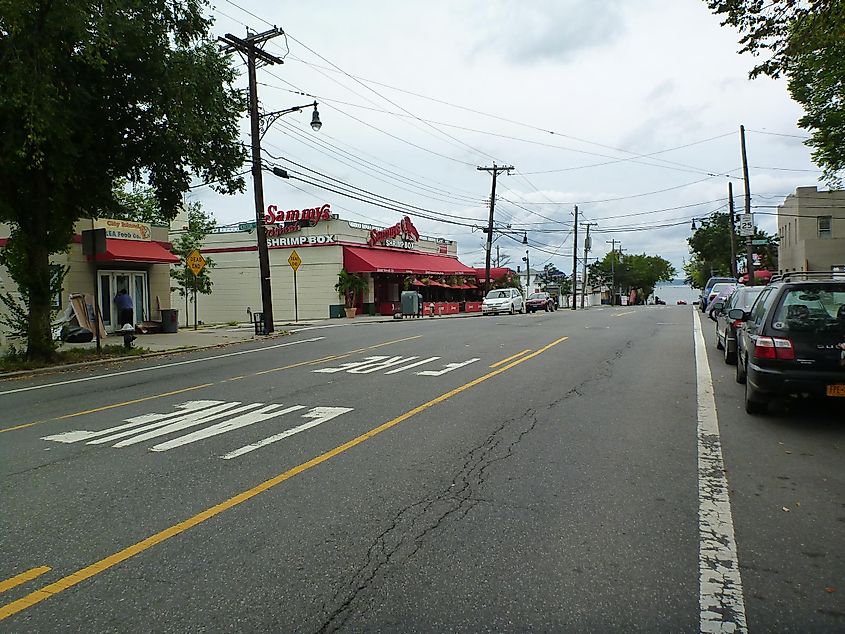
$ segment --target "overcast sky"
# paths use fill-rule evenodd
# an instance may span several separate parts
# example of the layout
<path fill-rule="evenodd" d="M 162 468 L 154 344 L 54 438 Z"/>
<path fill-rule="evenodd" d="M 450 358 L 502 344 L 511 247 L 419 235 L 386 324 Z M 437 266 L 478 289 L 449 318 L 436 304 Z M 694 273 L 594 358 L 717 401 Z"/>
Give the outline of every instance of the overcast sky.
<path fill-rule="evenodd" d="M 728 176 L 732 176 L 737 209 L 743 207 L 739 126 L 745 124 L 753 206 L 775 206 L 798 186 L 817 186 L 819 174 L 802 142 L 807 134 L 795 125 L 802 111 L 789 97 L 784 82 L 746 79 L 754 58 L 737 55 L 737 34 L 708 12 L 704 0 L 512 0 L 308 2 L 217 1 L 214 34 L 260 32 L 276 24 L 288 35 L 268 42 L 265 50 L 284 59 L 284 64 L 258 69 L 259 98 L 267 112 L 318 101 L 323 129 L 313 133 L 310 110 L 283 116 L 264 136 L 265 159 L 329 183 L 332 179 L 427 211 L 421 213 L 459 223 L 449 224 L 414 216 L 420 233 L 458 240 L 460 260 L 469 265 L 484 264 L 483 234 L 471 225 L 485 226 L 492 178 L 477 166 L 514 165 L 515 171 L 498 179 L 496 224 L 528 231 L 531 269 L 550 261 L 563 271 L 571 272 L 573 204 L 578 203 L 582 222 L 594 222 L 592 257 L 601 257 L 611 248 L 604 241 L 616 238 L 629 253 L 659 254 L 674 263 L 680 276 L 692 219 L 727 207 Z M 404 214 L 265 173 L 265 203 L 291 210 L 328 203 L 344 219 L 391 226 Z M 205 186 L 191 192 L 223 224 L 255 218 L 251 179 L 246 194 L 223 197 Z M 519 265 L 526 252 L 520 236 L 501 236 L 495 243 Z M 775 208 L 756 208 L 758 227 L 775 233 Z M 579 229 L 579 257 L 583 246 L 583 229 Z M 237 59 L 245 87 L 245 66 Z"/>

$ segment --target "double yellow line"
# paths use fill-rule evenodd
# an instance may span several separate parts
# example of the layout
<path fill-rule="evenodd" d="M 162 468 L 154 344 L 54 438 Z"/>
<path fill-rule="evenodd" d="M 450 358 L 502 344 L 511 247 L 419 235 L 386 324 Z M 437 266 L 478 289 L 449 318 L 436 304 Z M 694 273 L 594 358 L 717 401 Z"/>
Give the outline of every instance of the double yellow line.
<path fill-rule="evenodd" d="M 232 497 L 185 520 L 169 527 L 85 567 L 19 599 L 0 607 L 0 620 L 5 619 L 39 603 L 119 564 L 232 508 L 237 506 L 270 489 L 359 445 L 406 420 L 428 409 L 507 371 L 516 366 L 543 353 L 569 338 L 562 337 L 533 352 L 491 371 L 406 412 L 324 453 Z"/>

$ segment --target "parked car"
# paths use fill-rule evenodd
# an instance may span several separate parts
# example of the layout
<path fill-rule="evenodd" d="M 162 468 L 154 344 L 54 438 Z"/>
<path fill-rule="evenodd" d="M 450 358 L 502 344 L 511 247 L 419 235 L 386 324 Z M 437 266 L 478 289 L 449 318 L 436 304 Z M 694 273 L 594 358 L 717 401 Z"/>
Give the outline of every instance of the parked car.
<path fill-rule="evenodd" d="M 765 287 L 759 286 L 746 287 L 742 286 L 735 289 L 730 296 L 722 300 L 717 299 L 714 304 L 710 313 L 710 318 L 715 321 L 716 345 L 717 349 L 723 350 L 725 363 L 730 364 L 736 363 L 736 344 L 737 330 L 743 323 L 739 320 L 731 320 L 728 316 L 728 311 L 735 308 L 741 309 L 746 312 L 750 311 L 753 304 Z"/>
<path fill-rule="evenodd" d="M 555 302 L 549 293 L 543 292 L 536 292 L 529 295 L 525 303 L 528 312 L 532 313 L 538 310 L 544 310 L 548 312 L 556 310 Z"/>
<path fill-rule="evenodd" d="M 492 289 L 487 294 L 483 300 L 482 305 L 482 314 L 496 314 L 506 312 L 513 314 L 516 312 L 525 313 L 525 301 L 520 291 L 516 288 Z"/>
<path fill-rule="evenodd" d="M 737 284 L 736 278 L 726 277 L 710 277 L 708 280 L 699 298 L 699 307 L 702 312 L 705 311 L 710 300 L 710 294 L 714 285 L 718 283 L 728 283 Z"/>
<path fill-rule="evenodd" d="M 725 298 L 729 296 L 737 286 L 736 282 L 727 283 L 721 282 L 713 285 L 709 293 L 704 311 L 707 315 L 718 297 Z"/>
<path fill-rule="evenodd" d="M 845 276 L 829 272 L 792 272 L 776 277 L 766 286 L 749 311 L 737 307 L 728 311 L 728 319 L 743 322 L 737 333 L 737 352 L 736 381 L 745 384 L 745 408 L 748 413 L 764 413 L 771 400 L 777 396 L 801 396 L 842 398 L 845 405 Z"/>

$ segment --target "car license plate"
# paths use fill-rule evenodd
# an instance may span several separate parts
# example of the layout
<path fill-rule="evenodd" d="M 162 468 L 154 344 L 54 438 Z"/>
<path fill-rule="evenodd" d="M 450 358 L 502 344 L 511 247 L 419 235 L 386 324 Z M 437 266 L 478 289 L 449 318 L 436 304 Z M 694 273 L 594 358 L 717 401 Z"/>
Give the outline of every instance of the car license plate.
<path fill-rule="evenodd" d="M 826 392 L 827 396 L 838 397 L 845 397 L 845 384 L 832 384 L 827 386 Z"/>

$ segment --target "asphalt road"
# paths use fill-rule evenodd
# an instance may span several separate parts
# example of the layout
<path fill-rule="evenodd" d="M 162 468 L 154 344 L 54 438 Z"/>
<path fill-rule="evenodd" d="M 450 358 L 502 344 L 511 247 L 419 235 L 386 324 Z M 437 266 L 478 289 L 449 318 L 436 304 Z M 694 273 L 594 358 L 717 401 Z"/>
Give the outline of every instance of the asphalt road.
<path fill-rule="evenodd" d="M 749 417 L 742 408 L 742 391 L 713 345 L 712 327 L 688 306 L 595 309 L 494 317 L 413 321 L 310 329 L 268 341 L 0 382 L 0 632 L 354 631 L 734 631 L 845 632 L 845 410 L 840 403 L 782 405 L 767 417 Z"/>

